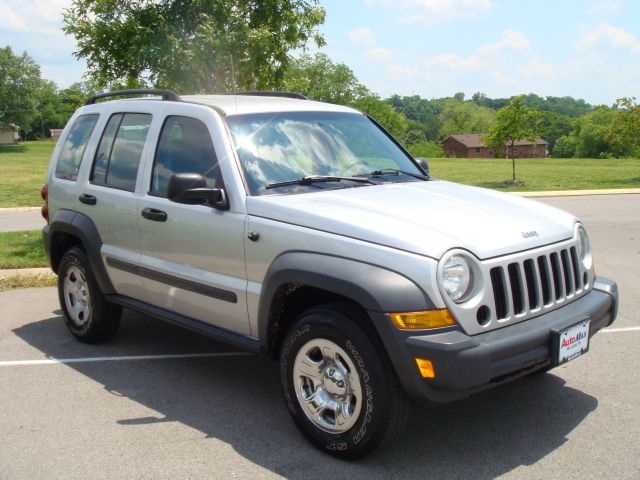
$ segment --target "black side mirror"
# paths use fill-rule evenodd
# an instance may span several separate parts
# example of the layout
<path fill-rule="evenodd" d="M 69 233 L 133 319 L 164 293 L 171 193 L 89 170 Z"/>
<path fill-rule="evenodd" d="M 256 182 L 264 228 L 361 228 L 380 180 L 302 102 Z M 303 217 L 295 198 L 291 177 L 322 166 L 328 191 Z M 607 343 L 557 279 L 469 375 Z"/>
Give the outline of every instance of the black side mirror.
<path fill-rule="evenodd" d="M 171 176 L 169 182 L 167 196 L 169 200 L 177 203 L 188 204 L 202 204 L 206 203 L 219 210 L 229 210 L 229 203 L 224 189 L 212 188 L 207 188 L 205 176 L 195 173 L 179 173 Z"/>
<path fill-rule="evenodd" d="M 415 159 L 418 164 L 422 169 L 423 170 L 425 175 L 429 177 L 429 167 L 427 159 L 420 157 L 416 157 Z"/>

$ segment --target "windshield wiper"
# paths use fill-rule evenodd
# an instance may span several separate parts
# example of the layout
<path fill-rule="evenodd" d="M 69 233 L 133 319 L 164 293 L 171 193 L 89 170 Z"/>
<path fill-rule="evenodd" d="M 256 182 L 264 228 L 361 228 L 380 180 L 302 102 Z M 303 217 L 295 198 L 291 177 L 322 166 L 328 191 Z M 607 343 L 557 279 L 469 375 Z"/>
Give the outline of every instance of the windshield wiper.
<path fill-rule="evenodd" d="M 406 171 L 398 169 L 388 168 L 386 169 L 376 170 L 362 175 L 371 176 L 396 175 L 402 174 L 406 175 L 423 180 L 430 180 L 430 177 L 425 175 Z"/>
<path fill-rule="evenodd" d="M 315 175 L 305 176 L 298 179 L 280 182 L 272 183 L 265 186 L 266 189 L 270 189 L 293 185 L 310 185 L 314 183 L 325 182 L 330 182 L 349 181 L 361 183 L 366 183 L 376 185 L 377 183 L 368 178 L 358 177 L 333 176 Z"/>

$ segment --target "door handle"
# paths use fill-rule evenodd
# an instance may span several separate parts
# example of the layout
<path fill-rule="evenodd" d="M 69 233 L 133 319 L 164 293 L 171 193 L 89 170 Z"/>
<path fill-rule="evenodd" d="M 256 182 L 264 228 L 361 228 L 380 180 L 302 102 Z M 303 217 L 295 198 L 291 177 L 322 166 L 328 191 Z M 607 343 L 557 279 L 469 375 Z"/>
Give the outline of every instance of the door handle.
<path fill-rule="evenodd" d="M 79 197 L 79 201 L 82 203 L 89 205 L 94 205 L 98 202 L 95 196 L 87 194 L 81 194 Z"/>
<path fill-rule="evenodd" d="M 163 222 L 167 221 L 167 213 L 161 210 L 150 208 L 144 208 L 141 213 L 143 217 L 149 220 Z"/>

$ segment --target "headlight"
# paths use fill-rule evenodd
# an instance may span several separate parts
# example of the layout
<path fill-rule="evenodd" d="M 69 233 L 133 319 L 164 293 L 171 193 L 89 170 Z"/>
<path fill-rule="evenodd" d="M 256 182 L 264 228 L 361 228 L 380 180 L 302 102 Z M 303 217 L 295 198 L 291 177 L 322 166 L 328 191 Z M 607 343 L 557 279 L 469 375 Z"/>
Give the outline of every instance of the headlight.
<path fill-rule="evenodd" d="M 585 229 L 583 227 L 579 227 L 578 231 L 578 235 L 579 239 L 578 246 L 579 254 L 584 267 L 587 270 L 591 269 L 592 265 L 592 254 L 589 239 Z"/>
<path fill-rule="evenodd" d="M 457 303 L 462 302 L 465 298 L 466 294 L 471 290 L 473 282 L 473 275 L 468 261 L 461 255 L 453 255 L 447 260 L 442 269 L 442 285 L 451 299 Z"/>

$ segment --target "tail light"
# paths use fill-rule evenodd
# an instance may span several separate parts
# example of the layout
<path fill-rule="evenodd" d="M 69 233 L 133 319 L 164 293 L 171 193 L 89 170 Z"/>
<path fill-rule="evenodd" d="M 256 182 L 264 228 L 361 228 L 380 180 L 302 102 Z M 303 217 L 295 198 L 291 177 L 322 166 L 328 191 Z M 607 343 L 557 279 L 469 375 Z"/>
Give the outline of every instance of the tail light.
<path fill-rule="evenodd" d="M 41 198 L 43 199 L 44 203 L 44 204 L 41 208 L 41 213 L 44 219 L 49 223 L 49 218 L 48 197 L 48 185 L 44 184 L 40 191 Z"/>

